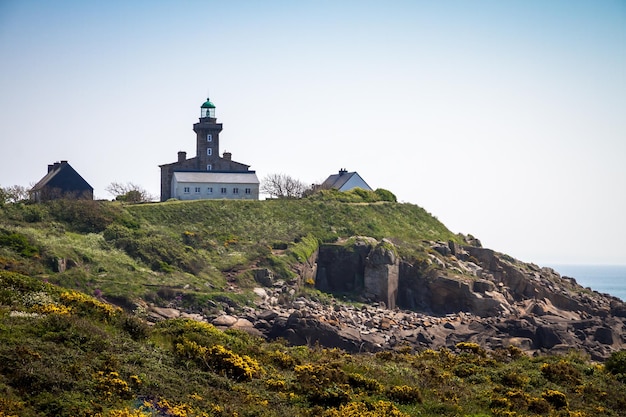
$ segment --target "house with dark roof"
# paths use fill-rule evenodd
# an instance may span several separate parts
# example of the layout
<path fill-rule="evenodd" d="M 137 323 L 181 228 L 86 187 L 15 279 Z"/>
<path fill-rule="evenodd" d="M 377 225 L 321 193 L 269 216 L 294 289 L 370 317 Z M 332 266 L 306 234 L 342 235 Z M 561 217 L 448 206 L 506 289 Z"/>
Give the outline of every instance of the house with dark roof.
<path fill-rule="evenodd" d="M 357 172 L 349 172 L 344 169 L 340 169 L 338 173 L 329 176 L 319 187 L 321 189 L 336 189 L 340 191 L 347 191 L 356 188 L 360 188 L 369 191 L 373 191 L 371 187 L 365 182 Z"/>
<path fill-rule="evenodd" d="M 48 172 L 30 191 L 31 198 L 38 202 L 64 198 L 79 199 L 93 199 L 93 189 L 73 167 L 66 161 L 62 160 L 53 164 L 48 165 Z"/>
<path fill-rule="evenodd" d="M 183 200 L 210 199 L 259 199 L 259 181 L 255 172 L 249 169 L 249 165 L 233 161 L 231 152 L 225 152 L 220 157 L 219 135 L 222 130 L 222 124 L 217 122 L 214 105 L 208 98 L 201 106 L 200 121 L 192 126 L 196 134 L 196 156 L 188 159 L 185 151 L 179 151 L 177 162 L 160 165 L 161 171 L 161 202 L 172 198 Z"/>

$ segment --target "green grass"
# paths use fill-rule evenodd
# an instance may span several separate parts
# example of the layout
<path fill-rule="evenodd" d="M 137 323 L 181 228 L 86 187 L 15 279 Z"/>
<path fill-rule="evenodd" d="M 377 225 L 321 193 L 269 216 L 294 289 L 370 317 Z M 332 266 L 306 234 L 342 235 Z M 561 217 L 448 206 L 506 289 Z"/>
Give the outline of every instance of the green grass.
<path fill-rule="evenodd" d="M 222 302 L 237 308 L 251 303 L 255 268 L 270 268 L 276 278 L 294 278 L 294 267 L 309 258 L 321 243 L 336 242 L 357 235 L 391 239 L 402 257 L 418 261 L 429 257 L 428 240 L 446 241 L 459 239 L 419 206 L 380 201 L 373 195 L 326 193 L 303 200 L 169 202 L 157 204 L 123 205 L 117 202 L 56 202 L 42 205 L 8 204 L 0 208 L 0 416 L 114 416 L 137 415 L 189 416 L 485 416 L 540 415 L 565 416 L 624 415 L 626 394 L 623 351 L 611 359 L 607 370 L 576 354 L 559 357 L 527 357 L 514 350 L 486 353 L 469 345 L 454 350 L 413 352 L 409 347 L 377 354 L 350 355 L 335 349 L 287 346 L 280 342 L 267 343 L 236 331 L 222 332 L 210 326 L 178 320 L 148 326 L 131 312 L 137 299 L 205 311 Z M 300 292 L 327 305 L 334 297 L 304 285 Z M 117 302 L 128 312 L 73 292 L 69 288 Z M 67 268 L 59 270 L 59 259 Z"/>
<path fill-rule="evenodd" d="M 620 381 L 624 351 L 614 354 L 614 373 L 579 354 L 527 357 L 515 349 L 489 352 L 464 344 L 455 349 L 413 351 L 408 347 L 376 354 L 348 354 L 340 350 L 301 346 L 290 347 L 280 342 L 265 342 L 238 331 L 223 332 L 208 324 L 179 319 L 166 321 L 150 327 L 124 312 L 92 298 L 15 273 L 1 271 L 0 280 L 0 416 L 36 416 L 141 415 L 188 416 L 401 416 L 596 416 L 622 416 L 626 405 L 626 385 Z"/>
<path fill-rule="evenodd" d="M 168 301 L 154 294 L 161 288 L 170 288 L 190 300 L 223 293 L 228 286 L 237 285 L 241 293 L 237 297 L 252 297 L 250 290 L 254 285 L 246 271 L 252 268 L 263 267 L 271 269 L 278 279 L 292 279 L 297 264 L 306 261 L 320 244 L 359 235 L 390 239 L 395 243 L 400 254 L 409 259 L 423 259 L 428 255 L 423 240 L 457 240 L 456 236 L 426 211 L 415 205 L 380 201 L 376 193 L 347 193 L 325 192 L 310 198 L 297 200 L 242 201 L 176 201 L 154 204 L 124 205 L 118 202 L 72 201 L 56 201 L 46 204 L 8 204 L 0 208 L 0 264 L 27 275 L 39 276 L 59 285 L 130 302 L 134 299 L 143 298 L 162 303 Z M 67 270 L 58 270 L 59 259 L 66 262 Z"/>

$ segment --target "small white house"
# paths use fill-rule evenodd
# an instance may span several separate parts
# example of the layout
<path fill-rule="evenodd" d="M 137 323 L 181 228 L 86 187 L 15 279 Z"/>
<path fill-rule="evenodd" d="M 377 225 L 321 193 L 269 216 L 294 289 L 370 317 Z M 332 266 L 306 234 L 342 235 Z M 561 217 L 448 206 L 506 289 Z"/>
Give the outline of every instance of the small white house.
<path fill-rule="evenodd" d="M 259 200 L 259 181 L 254 171 L 234 172 L 227 172 L 205 171 L 203 172 L 174 172 L 171 185 L 171 197 L 181 200 L 220 199 L 242 199 Z"/>
<path fill-rule="evenodd" d="M 365 182 L 357 172 L 349 172 L 345 169 L 341 169 L 338 174 L 330 175 L 321 185 L 321 189 L 329 189 L 333 188 L 342 191 L 347 191 L 356 188 L 360 188 L 369 191 L 373 191 L 371 187 Z"/>

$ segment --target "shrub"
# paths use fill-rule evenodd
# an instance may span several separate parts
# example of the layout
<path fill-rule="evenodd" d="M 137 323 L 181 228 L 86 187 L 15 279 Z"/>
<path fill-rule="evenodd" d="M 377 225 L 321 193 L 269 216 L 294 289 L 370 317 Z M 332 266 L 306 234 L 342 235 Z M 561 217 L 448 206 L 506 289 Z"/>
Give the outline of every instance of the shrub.
<path fill-rule="evenodd" d="M 481 356 L 485 356 L 486 353 L 484 349 L 480 347 L 481 346 L 476 343 L 468 342 L 460 342 L 455 345 L 455 347 L 460 350 L 470 352 Z"/>
<path fill-rule="evenodd" d="M 479 373 L 481 369 L 477 365 L 470 363 L 460 363 L 454 367 L 453 372 L 455 375 L 461 378 L 466 378 L 475 375 Z"/>
<path fill-rule="evenodd" d="M 303 388 L 311 388 L 328 386 L 332 384 L 343 384 L 347 382 L 347 375 L 334 364 L 306 364 L 296 366 L 294 370 L 299 381 Z"/>
<path fill-rule="evenodd" d="M 239 380 L 248 381 L 261 374 L 262 370 L 257 361 L 246 355 L 241 356 L 236 354 L 220 345 L 214 345 L 207 351 L 208 359 L 208 363 L 215 369 L 229 377 Z"/>
<path fill-rule="evenodd" d="M 94 376 L 96 383 L 97 390 L 102 394 L 105 399 L 112 399 L 113 397 L 117 397 L 125 399 L 131 398 L 132 392 L 127 382 L 123 380 L 117 372 L 109 372 L 99 371 Z"/>
<path fill-rule="evenodd" d="M 386 395 L 388 398 L 401 404 L 411 404 L 422 403 L 423 399 L 422 398 L 421 392 L 418 388 L 405 385 L 400 386 L 394 386 L 390 388 L 386 391 Z"/>
<path fill-rule="evenodd" d="M 61 293 L 60 298 L 61 303 L 71 308 L 79 314 L 87 316 L 89 315 L 106 321 L 109 320 L 122 311 L 120 308 L 100 301 L 90 296 L 74 291 L 69 291 Z"/>
<path fill-rule="evenodd" d="M 358 402 L 352 402 L 341 406 L 337 409 L 330 409 L 321 414 L 322 417 L 408 417 L 408 414 L 406 414 L 397 409 L 392 403 L 385 401 L 379 401 L 374 403 Z"/>
<path fill-rule="evenodd" d="M 528 410 L 536 414 L 544 414 L 548 413 L 550 409 L 550 405 L 545 398 L 536 398 L 534 397 L 529 399 L 528 406 Z"/>
<path fill-rule="evenodd" d="M 321 364 L 312 364 L 298 365 L 294 369 L 299 384 L 298 391 L 303 394 L 306 394 L 309 401 L 314 404 L 329 407 L 336 407 L 349 401 L 350 397 L 349 385 L 346 384 L 347 380 L 346 374 L 335 364 Z"/>
<path fill-rule="evenodd" d="M 512 369 L 508 369 L 501 372 L 500 377 L 500 381 L 503 385 L 511 387 L 523 387 L 527 385 L 530 381 L 530 377 L 518 370 Z"/>
<path fill-rule="evenodd" d="M 64 222 L 75 231 L 87 233 L 99 233 L 103 231 L 121 215 L 120 209 L 116 208 L 112 205 L 92 200 L 82 200 L 61 199 L 51 201 L 46 203 L 48 207 L 50 215 L 57 220 Z"/>
<path fill-rule="evenodd" d="M 124 316 L 121 320 L 121 325 L 122 329 L 130 335 L 133 340 L 141 340 L 145 339 L 149 336 L 151 328 L 146 322 L 138 317 L 128 315 L 124 315 Z"/>
<path fill-rule="evenodd" d="M 276 391 L 284 391 L 287 385 L 285 381 L 283 380 L 271 379 L 267 379 L 269 380 L 264 381 L 266 386 L 269 390 Z"/>
<path fill-rule="evenodd" d="M 117 409 L 108 411 L 106 417 L 149 417 L 153 415 L 152 413 L 148 413 L 144 412 L 139 409 L 132 410 L 127 408 L 123 409 Z"/>
<path fill-rule="evenodd" d="M 355 388 L 359 388 L 364 390 L 369 393 L 377 393 L 382 391 L 383 387 L 381 383 L 374 379 L 368 378 L 360 374 L 357 373 L 348 375 L 348 381 L 349 385 Z"/>
<path fill-rule="evenodd" d="M 612 374 L 617 376 L 619 380 L 626 383 L 626 350 L 620 350 L 622 351 L 613 352 L 610 356 L 605 363 L 605 369 Z"/>
<path fill-rule="evenodd" d="M 32 257 L 38 254 L 39 251 L 37 247 L 33 244 L 30 241 L 25 235 L 15 232 L 11 232 L 7 230 L 0 229 L 0 247 L 8 247 L 14 251 L 22 256 L 27 257 Z"/>
<path fill-rule="evenodd" d="M 319 246 L 319 242 L 317 238 L 311 235 L 308 235 L 303 237 L 291 248 L 290 252 L 293 256 L 298 262 L 304 262 L 317 250 Z"/>
<path fill-rule="evenodd" d="M 184 358 L 193 360 L 208 369 L 233 379 L 244 381 L 249 381 L 258 376 L 262 373 L 262 369 L 257 361 L 246 355 L 241 356 L 227 349 L 223 346 L 218 344 L 210 347 L 203 346 L 193 341 L 184 338 L 174 346 L 176 354 Z"/>
<path fill-rule="evenodd" d="M 576 385 L 580 384 L 582 380 L 582 373 L 569 362 L 561 359 L 558 363 L 544 363 L 541 367 L 541 372 L 545 378 L 552 382 Z"/>
<path fill-rule="evenodd" d="M 397 202 L 397 198 L 392 192 L 385 189 L 379 188 L 374 191 L 374 192 L 377 196 L 379 200 L 379 201 L 396 202 Z"/>
<path fill-rule="evenodd" d="M 548 389 L 542 393 L 542 397 L 556 409 L 560 409 L 568 406 L 566 395 L 560 391 Z"/>
<path fill-rule="evenodd" d="M 280 367 L 284 369 L 294 369 L 295 366 L 300 364 L 300 360 L 299 360 L 291 355 L 278 349 L 269 352 L 268 356 L 272 361 Z"/>

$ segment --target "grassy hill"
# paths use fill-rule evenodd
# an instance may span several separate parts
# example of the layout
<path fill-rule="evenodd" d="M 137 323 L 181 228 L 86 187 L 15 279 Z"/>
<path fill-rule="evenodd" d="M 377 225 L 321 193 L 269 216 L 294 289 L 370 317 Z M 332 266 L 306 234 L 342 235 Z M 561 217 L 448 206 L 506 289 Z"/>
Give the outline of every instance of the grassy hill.
<path fill-rule="evenodd" d="M 567 416 L 626 415 L 626 352 L 617 352 L 602 366 L 579 354 L 527 357 L 516 348 L 487 352 L 473 343 L 460 343 L 453 349 L 414 351 L 408 346 L 384 353 L 350 355 L 339 350 L 265 342 L 237 330 L 220 331 L 209 324 L 179 319 L 148 325 L 132 310 L 138 297 L 164 306 L 173 301 L 193 309 L 208 308 L 214 300 L 241 306 L 251 302 L 251 289 L 255 284 L 249 268 L 266 267 L 285 280 L 294 276 L 293 267 L 311 254 L 319 242 L 330 242 L 356 235 L 392 238 L 405 258 L 421 259 L 428 250 L 424 240 L 461 240 L 433 217 L 415 205 L 376 201 L 372 195 L 328 193 L 302 200 L 173 202 L 127 206 L 112 202 L 58 201 L 43 205 L 11 204 L 0 207 L 0 416 L 400 416 L 516 416 L 534 415 Z M 123 310 L 107 301 L 129 308 Z"/>
<path fill-rule="evenodd" d="M 171 288 L 183 293 L 188 304 L 202 304 L 206 299 L 226 297 L 239 304 L 247 302 L 253 282 L 245 271 L 252 267 L 268 267 L 279 278 L 288 279 L 293 277 L 293 265 L 306 259 L 321 242 L 330 242 L 356 235 L 393 239 L 404 256 L 418 258 L 425 255 L 423 240 L 455 240 L 460 239 L 419 206 L 378 201 L 371 202 L 354 194 L 343 195 L 327 192 L 316 198 L 297 200 L 173 202 L 124 206 L 113 202 L 58 201 L 43 205 L 8 205 L 1 209 L 2 221 L 0 225 L 0 264 L 27 275 L 43 277 L 56 284 L 129 303 L 137 297 L 156 301 Z M 236 285 L 237 291 L 224 292 Z"/>

